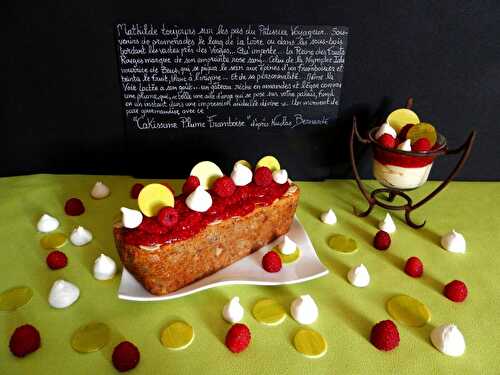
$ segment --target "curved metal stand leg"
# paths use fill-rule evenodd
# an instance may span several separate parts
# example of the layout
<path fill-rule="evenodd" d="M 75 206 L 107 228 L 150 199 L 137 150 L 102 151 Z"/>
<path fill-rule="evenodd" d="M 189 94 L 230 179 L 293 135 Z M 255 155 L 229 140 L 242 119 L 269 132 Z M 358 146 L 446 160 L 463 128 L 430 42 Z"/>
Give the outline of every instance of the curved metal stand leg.
<path fill-rule="evenodd" d="M 374 203 L 370 202 L 368 203 L 370 204 L 367 210 L 362 212 L 357 212 L 359 211 L 355 208 L 357 207 L 353 207 L 354 211 L 354 214 L 359 217 L 365 217 L 369 215 L 373 209 L 375 205 Z"/>
<path fill-rule="evenodd" d="M 411 227 L 415 229 L 419 229 L 423 227 L 426 223 L 426 219 L 422 224 L 418 224 L 414 223 L 410 216 L 411 211 L 412 213 L 412 209 L 411 207 L 407 207 L 409 208 L 405 209 L 405 220 L 407 224 Z"/>

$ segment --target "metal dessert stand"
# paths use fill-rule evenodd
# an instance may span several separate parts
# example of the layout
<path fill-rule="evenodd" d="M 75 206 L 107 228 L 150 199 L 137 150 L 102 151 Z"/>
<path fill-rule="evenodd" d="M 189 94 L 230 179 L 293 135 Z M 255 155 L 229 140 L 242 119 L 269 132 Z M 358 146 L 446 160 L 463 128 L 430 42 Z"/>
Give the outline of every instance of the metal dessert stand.
<path fill-rule="evenodd" d="M 431 151 L 423 153 L 410 152 L 393 149 L 387 149 L 376 142 L 374 138 L 377 128 L 372 129 L 369 133 L 367 138 L 363 138 L 358 131 L 356 121 L 356 117 L 354 117 L 350 141 L 350 156 L 352 168 L 357 185 L 363 196 L 369 205 L 368 209 L 362 212 L 358 212 L 355 207 L 355 214 L 359 217 L 367 217 L 376 205 L 388 210 L 404 210 L 406 223 L 411 227 L 417 229 L 421 228 L 425 225 L 426 221 L 421 224 L 417 224 L 412 220 L 410 216 L 412 212 L 428 202 L 444 189 L 455 177 L 459 173 L 470 154 L 476 133 L 473 129 L 464 144 L 455 149 L 448 149 L 445 138 L 439 134 L 438 139 L 439 146 Z M 419 201 L 414 203 L 409 195 L 402 189 L 391 187 L 377 188 L 370 193 L 361 180 L 356 163 L 354 151 L 354 143 L 355 137 L 361 144 L 371 144 L 373 149 L 380 148 L 387 152 L 403 153 L 410 156 L 417 157 L 423 157 L 435 159 L 440 156 L 450 155 L 462 153 L 462 154 L 456 165 L 446 179 L 439 184 L 433 191 Z M 389 204 L 398 196 L 404 199 L 406 203 L 401 205 Z M 414 101 L 410 98 L 407 102 L 406 108 L 411 109 Z"/>

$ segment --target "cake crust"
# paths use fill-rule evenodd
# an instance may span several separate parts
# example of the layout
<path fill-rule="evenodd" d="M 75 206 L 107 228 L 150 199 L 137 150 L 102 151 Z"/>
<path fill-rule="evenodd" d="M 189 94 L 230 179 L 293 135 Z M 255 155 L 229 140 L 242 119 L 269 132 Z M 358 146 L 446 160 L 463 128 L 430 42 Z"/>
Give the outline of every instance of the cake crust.
<path fill-rule="evenodd" d="M 276 238 L 288 232 L 293 220 L 300 194 L 298 187 L 293 183 L 284 195 L 268 206 L 258 206 L 248 215 L 241 217 L 235 217 L 209 224 L 205 229 L 188 239 L 160 246 L 151 251 L 146 247 L 129 244 L 124 241 L 122 227 L 114 227 L 113 231 L 118 252 L 123 265 L 150 293 L 157 295 L 164 295 L 177 290 L 195 281 L 212 274 L 261 248 L 271 242 Z"/>

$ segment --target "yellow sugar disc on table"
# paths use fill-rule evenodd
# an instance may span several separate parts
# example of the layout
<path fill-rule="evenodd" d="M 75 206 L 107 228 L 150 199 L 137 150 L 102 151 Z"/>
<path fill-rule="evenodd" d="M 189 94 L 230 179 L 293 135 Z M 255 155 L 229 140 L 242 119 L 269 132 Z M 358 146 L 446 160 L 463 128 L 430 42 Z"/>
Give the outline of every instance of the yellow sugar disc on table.
<path fill-rule="evenodd" d="M 344 253 L 355 253 L 358 249 L 356 241 L 353 239 L 341 234 L 333 234 L 330 238 L 328 242 L 329 246 L 334 250 Z"/>
<path fill-rule="evenodd" d="M 282 263 L 287 264 L 291 264 L 295 262 L 300 258 L 301 254 L 301 250 L 297 247 L 295 251 L 291 254 L 284 254 L 277 248 L 273 248 L 272 251 L 276 252 L 280 257 L 282 261 Z"/>
<path fill-rule="evenodd" d="M 432 147 L 436 143 L 437 139 L 437 133 L 435 129 L 431 124 L 427 123 L 418 123 L 410 128 L 407 134 L 407 139 L 411 139 L 410 140 L 413 145 L 418 139 L 425 138 L 429 141 Z"/>
<path fill-rule="evenodd" d="M 191 171 L 190 175 L 198 177 L 200 181 L 200 185 L 206 189 L 211 188 L 213 184 L 219 177 L 223 176 L 223 173 L 219 167 L 215 163 L 208 161 L 202 161 L 195 165 Z"/>
<path fill-rule="evenodd" d="M 257 302 L 252 309 L 252 313 L 255 319 L 260 323 L 267 325 L 277 325 L 281 323 L 285 320 L 286 316 L 286 312 L 284 308 L 276 301 L 271 299 L 264 299 Z"/>
<path fill-rule="evenodd" d="M 386 307 L 389 314 L 396 320 L 409 326 L 417 327 L 421 327 L 427 324 L 431 319 L 431 313 L 428 307 L 423 303 L 410 296 L 404 295 L 398 295 L 388 300 Z"/>
<path fill-rule="evenodd" d="M 158 183 L 154 183 L 145 186 L 140 192 L 138 198 L 138 204 L 141 211 L 145 216 L 150 217 L 157 215 L 161 208 L 168 206 L 169 207 L 174 207 L 174 198 L 173 194 L 170 189 L 163 185 Z"/>
<path fill-rule="evenodd" d="M 240 164 L 245 166 L 250 169 L 252 169 L 252 167 L 250 163 L 248 161 L 244 160 L 240 160 L 235 163 L 236 164 Z"/>
<path fill-rule="evenodd" d="M 293 340 L 294 345 L 297 351 L 310 358 L 318 358 L 324 355 L 327 351 L 328 346 L 326 341 L 322 335 L 315 331 L 311 329 L 300 329 L 295 336 Z"/>
<path fill-rule="evenodd" d="M 106 345 L 110 340 L 111 335 L 110 332 L 110 328 L 106 324 L 98 322 L 93 322 L 82 326 L 75 331 L 71 339 L 71 345 L 74 350 L 78 352 L 84 353 L 88 353 L 97 351 Z"/>
<path fill-rule="evenodd" d="M 386 121 L 391 127 L 395 129 L 397 133 L 407 124 L 416 124 L 420 122 L 419 118 L 416 113 L 409 109 L 405 108 L 400 108 L 390 113 Z"/>
<path fill-rule="evenodd" d="M 66 235 L 62 233 L 53 233 L 45 235 L 41 238 L 40 243 L 43 248 L 48 250 L 60 248 L 66 244 L 68 239 Z"/>
<path fill-rule="evenodd" d="M 161 334 L 161 341 L 163 345 L 169 349 L 176 350 L 181 350 L 187 348 L 191 344 L 194 339 L 194 331 L 192 327 L 188 324 L 184 322 L 178 321 L 171 324 L 164 328 Z"/>
<path fill-rule="evenodd" d="M 270 172 L 279 171 L 281 168 L 279 161 L 274 157 L 272 156 L 265 156 L 258 161 L 256 165 L 256 169 L 260 168 L 261 167 L 266 167 L 268 168 L 272 171 Z"/>
<path fill-rule="evenodd" d="M 23 286 L 21 287 L 16 287 L 3 292 L 0 295 L 0 311 L 13 311 L 23 306 L 28 303 L 31 299 L 33 295 L 32 289 L 28 287 Z"/>

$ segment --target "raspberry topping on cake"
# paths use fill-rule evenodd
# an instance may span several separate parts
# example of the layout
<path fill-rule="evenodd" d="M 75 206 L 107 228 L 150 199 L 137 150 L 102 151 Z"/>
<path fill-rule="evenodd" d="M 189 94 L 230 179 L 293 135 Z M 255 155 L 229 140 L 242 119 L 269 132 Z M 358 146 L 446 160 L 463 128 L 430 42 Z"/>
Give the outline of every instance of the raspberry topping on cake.
<path fill-rule="evenodd" d="M 281 258 L 277 253 L 273 251 L 268 251 L 270 252 L 266 253 L 262 259 L 262 265 L 264 269 L 268 272 L 273 273 L 279 272 L 281 270 L 282 266 L 282 262 Z"/>
<path fill-rule="evenodd" d="M 55 270 L 63 268 L 67 265 L 68 261 L 67 257 L 63 252 L 59 251 L 53 251 L 48 254 L 48 255 L 46 259 L 47 264 L 50 269 Z"/>
<path fill-rule="evenodd" d="M 222 176 L 215 181 L 213 186 L 212 189 L 219 197 L 224 198 L 231 196 L 235 191 L 236 190 L 236 186 L 231 178 L 227 176 Z"/>
<path fill-rule="evenodd" d="M 381 230 L 376 233 L 373 242 L 374 247 L 379 250 L 385 250 L 389 248 L 391 243 L 391 239 L 389 234 L 386 232 Z"/>
<path fill-rule="evenodd" d="M 254 180 L 256 185 L 259 186 L 265 187 L 271 184 L 273 181 L 272 173 L 270 169 L 266 167 L 258 167 L 254 174 Z"/>
<path fill-rule="evenodd" d="M 247 326 L 241 323 L 237 323 L 232 326 L 228 332 L 226 336 L 225 343 L 227 347 L 231 352 L 235 353 L 239 353 L 245 350 L 249 345 L 251 341 L 251 333 Z"/>
<path fill-rule="evenodd" d="M 387 133 L 382 134 L 377 140 L 383 147 L 390 148 L 394 148 L 396 145 L 396 139 L 391 135 Z"/>
<path fill-rule="evenodd" d="M 128 341 L 123 341 L 114 348 L 112 356 L 112 361 L 114 366 L 118 371 L 123 372 L 130 370 L 136 367 L 140 360 L 140 353 L 138 349 L 135 345 Z"/>
<path fill-rule="evenodd" d="M 29 354 L 39 349 L 41 344 L 41 340 L 40 335 L 37 329 L 31 325 L 24 325 L 17 328 L 12 335 L 10 339 L 9 346 L 11 353 L 17 357 L 24 357 Z"/>
<path fill-rule="evenodd" d="M 412 146 L 412 150 L 418 152 L 427 152 L 427 151 L 431 150 L 432 146 L 430 142 L 427 138 L 421 138 L 414 142 Z"/>
<path fill-rule="evenodd" d="M 66 201 L 64 209 L 65 209 L 65 213 L 70 216 L 78 216 L 84 213 L 85 212 L 85 208 L 82 201 L 80 199 L 76 198 L 71 198 Z"/>
<path fill-rule="evenodd" d="M 467 287 L 465 283 L 459 280 L 454 280 L 446 285 L 444 289 L 444 295 L 449 299 L 452 301 L 457 302 L 462 302 L 466 299 L 468 295 L 468 291 Z"/>
<path fill-rule="evenodd" d="M 162 225 L 167 228 L 173 227 L 177 224 L 179 217 L 178 213 L 176 209 L 172 207 L 163 207 L 159 212 L 157 216 L 157 221 Z"/>
<path fill-rule="evenodd" d="M 132 199 L 137 199 L 141 190 L 143 189 L 144 185 L 140 183 L 137 183 L 132 186 L 130 194 Z"/>
<path fill-rule="evenodd" d="M 422 276 L 424 267 L 422 262 L 421 261 L 418 257 L 410 257 L 407 261 L 405 267 L 405 273 L 412 277 L 413 277 L 417 278 Z"/>
<path fill-rule="evenodd" d="M 198 177 L 196 176 L 190 175 L 186 180 L 182 188 L 183 194 L 188 195 L 192 193 L 199 185 L 200 187 L 200 181 Z"/>
<path fill-rule="evenodd" d="M 396 325 L 390 320 L 384 320 L 374 325 L 371 331 L 370 342 L 378 349 L 384 351 L 390 351 L 394 349 L 399 345 L 400 339 L 399 333 Z"/>

